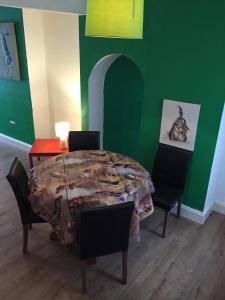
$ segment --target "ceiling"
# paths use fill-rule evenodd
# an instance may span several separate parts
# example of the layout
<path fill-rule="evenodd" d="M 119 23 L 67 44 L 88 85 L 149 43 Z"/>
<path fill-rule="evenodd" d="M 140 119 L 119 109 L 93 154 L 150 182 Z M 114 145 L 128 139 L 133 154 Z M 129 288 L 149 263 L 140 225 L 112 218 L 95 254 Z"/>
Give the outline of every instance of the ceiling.
<path fill-rule="evenodd" d="M 79 14 L 85 14 L 86 8 L 86 0 L 37 0 L 0 0 L 0 6 L 16 7 L 21 8 L 33 8 L 45 10 L 50 10 L 63 12 L 67 12 Z"/>

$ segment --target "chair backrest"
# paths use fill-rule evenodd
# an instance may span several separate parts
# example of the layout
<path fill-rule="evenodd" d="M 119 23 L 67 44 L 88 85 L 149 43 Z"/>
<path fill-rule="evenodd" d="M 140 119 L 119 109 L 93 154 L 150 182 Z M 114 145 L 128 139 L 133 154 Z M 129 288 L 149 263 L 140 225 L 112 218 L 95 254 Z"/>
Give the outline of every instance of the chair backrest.
<path fill-rule="evenodd" d="M 100 148 L 100 132 L 96 131 L 70 131 L 68 137 L 69 151 L 84 150 L 99 150 Z"/>
<path fill-rule="evenodd" d="M 80 258 L 84 259 L 92 257 L 102 256 L 108 254 L 121 251 L 128 251 L 129 236 L 130 224 L 132 215 L 134 208 L 134 201 L 124 203 L 94 208 L 80 209 L 79 224 L 79 234 Z"/>
<path fill-rule="evenodd" d="M 153 183 L 166 183 L 178 188 L 183 189 L 185 184 L 188 169 L 192 153 L 191 151 L 175 147 L 159 143 L 157 152 L 153 168 L 152 177 Z"/>
<path fill-rule="evenodd" d="M 29 191 L 28 178 L 27 174 L 22 164 L 16 156 L 10 168 L 8 175 L 6 175 L 6 177 L 12 188 L 14 192 L 19 208 L 22 221 L 23 224 L 26 224 L 31 207 L 28 198 Z"/>

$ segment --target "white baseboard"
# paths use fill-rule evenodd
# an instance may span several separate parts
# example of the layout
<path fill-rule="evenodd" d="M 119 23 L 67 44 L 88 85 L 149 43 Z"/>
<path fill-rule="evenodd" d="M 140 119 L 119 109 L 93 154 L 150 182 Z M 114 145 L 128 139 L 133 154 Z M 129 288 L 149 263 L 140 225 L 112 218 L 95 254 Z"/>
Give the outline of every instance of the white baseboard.
<path fill-rule="evenodd" d="M 29 144 L 16 139 L 8 136 L 1 133 L 0 134 L 0 138 L 3 140 L 7 141 L 7 143 L 10 143 L 17 147 L 26 151 L 29 151 L 31 149 L 31 145 Z"/>
<path fill-rule="evenodd" d="M 212 212 L 212 208 L 208 209 L 208 210 L 203 212 L 198 210 L 194 209 L 182 204 L 181 211 L 181 216 L 188 219 L 200 224 L 204 224 L 207 219 L 211 213 Z M 177 207 L 174 207 L 171 212 L 175 214 L 176 214 Z"/>
<path fill-rule="evenodd" d="M 213 210 L 224 215 L 225 215 L 225 203 L 219 202 L 214 202 L 213 206 Z"/>

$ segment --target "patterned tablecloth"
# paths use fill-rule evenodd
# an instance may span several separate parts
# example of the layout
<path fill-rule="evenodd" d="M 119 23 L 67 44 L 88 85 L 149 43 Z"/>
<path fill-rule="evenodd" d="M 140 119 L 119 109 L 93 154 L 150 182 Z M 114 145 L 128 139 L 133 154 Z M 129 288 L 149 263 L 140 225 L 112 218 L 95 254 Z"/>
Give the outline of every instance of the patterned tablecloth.
<path fill-rule="evenodd" d="M 138 163 L 130 158 L 119 154 L 101 150 L 94 151 L 90 150 L 88 151 L 77 151 L 59 155 L 44 161 L 32 170 L 30 185 L 31 194 L 29 198 L 34 211 L 45 219 L 53 226 L 57 233 L 59 238 L 62 243 L 70 243 L 75 240 L 76 216 L 76 209 L 82 206 L 90 206 L 92 207 L 106 205 L 110 205 L 127 201 L 135 201 L 135 210 L 132 217 L 131 226 L 131 236 L 139 240 L 140 238 L 140 230 L 139 225 L 140 219 L 147 217 L 153 212 L 153 206 L 151 197 L 151 193 L 155 191 L 149 173 Z"/>

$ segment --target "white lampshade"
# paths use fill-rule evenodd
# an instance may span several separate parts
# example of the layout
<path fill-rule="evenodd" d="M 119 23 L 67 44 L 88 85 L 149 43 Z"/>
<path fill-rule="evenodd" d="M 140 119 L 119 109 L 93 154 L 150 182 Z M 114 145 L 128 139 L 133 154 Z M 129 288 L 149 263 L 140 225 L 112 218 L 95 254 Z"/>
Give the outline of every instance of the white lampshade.
<path fill-rule="evenodd" d="M 55 128 L 56 136 L 61 138 L 65 138 L 68 137 L 68 133 L 70 130 L 70 123 L 68 122 L 58 122 L 56 123 L 55 124 Z"/>

